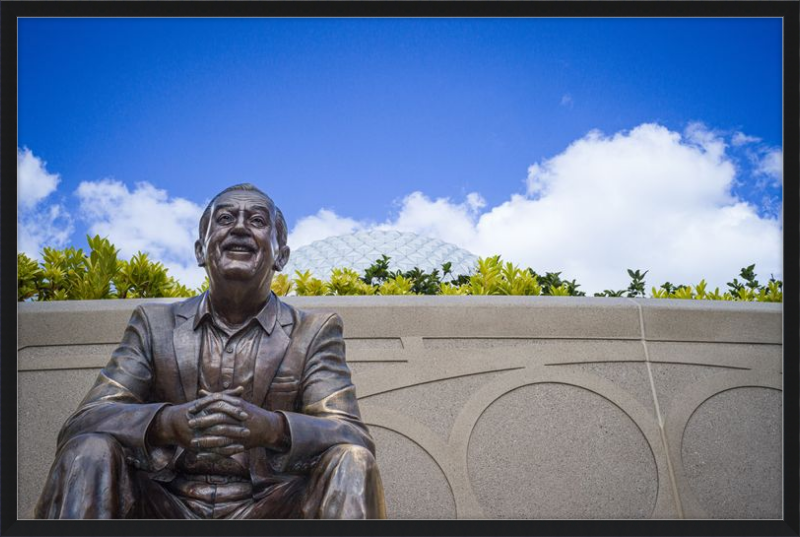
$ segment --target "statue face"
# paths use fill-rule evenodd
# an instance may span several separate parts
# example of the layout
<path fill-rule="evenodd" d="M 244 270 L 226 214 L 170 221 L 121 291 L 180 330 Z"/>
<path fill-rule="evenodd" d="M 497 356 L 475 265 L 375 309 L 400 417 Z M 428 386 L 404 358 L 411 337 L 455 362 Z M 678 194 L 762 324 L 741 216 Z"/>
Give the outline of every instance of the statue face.
<path fill-rule="evenodd" d="M 255 285 L 269 284 L 275 267 L 277 243 L 275 237 L 274 222 L 267 201 L 256 192 L 244 191 L 232 191 L 224 194 L 217 199 L 212 209 L 208 227 L 203 242 L 198 241 L 196 251 L 198 262 L 204 263 L 210 279 L 217 281 L 222 280 L 252 280 Z"/>

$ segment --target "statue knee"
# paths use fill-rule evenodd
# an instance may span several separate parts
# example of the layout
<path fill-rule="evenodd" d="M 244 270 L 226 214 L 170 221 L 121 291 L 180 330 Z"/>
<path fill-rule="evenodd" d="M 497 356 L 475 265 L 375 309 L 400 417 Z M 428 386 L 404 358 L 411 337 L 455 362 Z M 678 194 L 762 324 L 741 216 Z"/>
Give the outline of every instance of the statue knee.
<path fill-rule="evenodd" d="M 330 448 L 326 453 L 325 459 L 332 461 L 336 461 L 337 464 L 343 464 L 351 468 L 356 467 L 361 468 L 366 471 L 372 470 L 376 464 L 375 458 L 370 450 L 360 445 L 352 444 L 340 444 Z"/>
<path fill-rule="evenodd" d="M 123 518 L 131 509 L 134 504 L 135 494 L 134 484 L 125 460 L 124 451 L 121 445 L 112 435 L 90 433 L 76 436 L 65 442 L 60 448 L 51 469 L 35 510 L 35 518 L 65 518 L 72 519 L 95 518 Z"/>
<path fill-rule="evenodd" d="M 385 518 L 385 504 L 380 474 L 373 453 L 362 445 L 342 444 L 331 447 L 325 452 L 312 476 L 309 499 L 303 505 L 303 518 L 343 519 L 370 518 Z"/>
<path fill-rule="evenodd" d="M 111 435 L 99 433 L 88 433 L 76 436 L 67 441 L 62 447 L 60 451 L 61 457 L 65 456 L 76 459 L 85 458 L 97 461 L 122 458 L 123 456 L 123 449 L 119 442 Z"/>

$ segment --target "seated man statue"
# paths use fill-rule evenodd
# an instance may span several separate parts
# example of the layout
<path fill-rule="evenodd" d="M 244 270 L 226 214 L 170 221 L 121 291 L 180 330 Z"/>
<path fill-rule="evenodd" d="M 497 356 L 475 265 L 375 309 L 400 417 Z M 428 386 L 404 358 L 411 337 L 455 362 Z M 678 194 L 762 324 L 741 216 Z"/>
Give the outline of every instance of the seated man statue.
<path fill-rule="evenodd" d="M 209 274 L 209 291 L 181 302 L 139 305 L 133 313 L 120 344 L 75 413 L 70 416 L 59 433 L 56 458 L 35 511 L 36 518 L 171 518 L 194 519 L 330 518 L 385 518 L 383 489 L 374 457 L 374 444 L 360 414 L 345 354 L 342 320 L 337 314 L 303 312 L 282 302 L 269 290 L 274 271 L 280 271 L 288 260 L 287 231 L 283 215 L 268 196 L 248 183 L 227 188 L 213 199 L 201 217 L 195 250 L 197 261 Z"/>

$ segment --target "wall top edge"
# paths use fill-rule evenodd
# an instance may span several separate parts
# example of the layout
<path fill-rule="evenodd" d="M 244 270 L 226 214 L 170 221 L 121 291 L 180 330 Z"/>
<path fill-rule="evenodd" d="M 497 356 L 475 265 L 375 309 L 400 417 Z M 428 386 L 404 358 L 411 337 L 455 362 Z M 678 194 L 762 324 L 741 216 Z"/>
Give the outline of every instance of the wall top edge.
<path fill-rule="evenodd" d="M 698 300 L 591 297 L 511 296 L 349 296 L 305 297 L 289 296 L 280 299 L 300 309 L 306 308 L 319 309 L 388 307 L 403 308 L 435 308 L 444 307 L 477 308 L 513 307 L 551 309 L 636 309 L 638 303 L 644 310 L 746 312 L 781 313 L 783 309 L 782 303 L 740 302 Z M 152 299 L 124 299 L 30 302 L 18 303 L 18 314 L 47 313 L 133 311 L 139 304 L 154 303 L 171 303 L 183 300 L 179 298 L 156 298 Z"/>

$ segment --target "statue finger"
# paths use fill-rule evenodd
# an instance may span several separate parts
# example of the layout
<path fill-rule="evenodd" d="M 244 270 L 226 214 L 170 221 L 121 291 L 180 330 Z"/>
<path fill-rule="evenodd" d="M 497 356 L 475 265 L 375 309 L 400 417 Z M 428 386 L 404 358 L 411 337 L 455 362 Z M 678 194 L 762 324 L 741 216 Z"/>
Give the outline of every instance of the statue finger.
<path fill-rule="evenodd" d="M 207 461 L 211 462 L 220 460 L 223 457 L 219 454 L 214 452 L 208 451 L 201 451 L 196 453 L 195 458 L 199 461 Z"/>
<path fill-rule="evenodd" d="M 244 392 L 244 387 L 240 385 L 235 388 L 231 389 L 227 389 L 222 392 L 224 394 L 232 396 L 237 397 L 241 396 Z"/>
<path fill-rule="evenodd" d="M 240 405 L 235 404 L 225 401 L 218 401 L 207 406 L 204 410 L 209 413 L 220 412 L 224 413 L 238 420 L 246 419 L 248 415 Z"/>
<path fill-rule="evenodd" d="M 235 440 L 226 436 L 201 436 L 193 439 L 191 442 L 192 449 L 199 450 L 212 450 L 215 448 L 219 448 L 231 445 Z"/>
<path fill-rule="evenodd" d="M 223 390 L 222 392 L 213 392 L 201 389 L 197 392 L 203 397 L 211 395 L 215 393 L 219 393 L 236 396 L 240 396 L 244 391 L 244 386 L 237 386 L 236 388 Z"/>
<path fill-rule="evenodd" d="M 219 400 L 219 394 L 215 393 L 210 393 L 200 390 L 199 393 L 201 394 L 206 393 L 199 399 L 195 400 L 189 408 L 188 412 L 195 414 L 201 411 L 208 405 L 214 402 Z"/>
<path fill-rule="evenodd" d="M 203 435 L 208 435 L 213 436 L 220 435 L 232 438 L 245 438 L 249 437 L 251 433 L 248 428 L 236 425 L 224 424 L 216 425 L 203 430 Z"/>
<path fill-rule="evenodd" d="M 188 426 L 193 429 L 206 429 L 212 426 L 227 423 L 239 424 L 239 421 L 225 413 L 213 413 L 208 415 L 196 416 L 188 421 Z"/>
<path fill-rule="evenodd" d="M 243 452 L 246 450 L 242 444 L 229 444 L 229 445 L 217 448 L 210 448 L 210 451 L 221 455 L 228 456 L 234 455 L 234 454 Z"/>
<path fill-rule="evenodd" d="M 195 401 L 194 404 L 190 407 L 189 412 L 196 414 L 204 410 L 209 406 L 219 402 L 225 402 L 231 405 L 241 405 L 241 400 L 240 398 L 223 393 L 214 393 L 204 397 Z"/>

